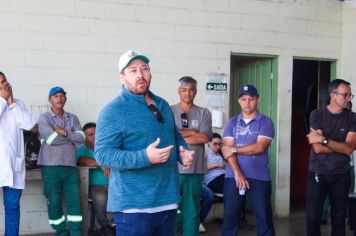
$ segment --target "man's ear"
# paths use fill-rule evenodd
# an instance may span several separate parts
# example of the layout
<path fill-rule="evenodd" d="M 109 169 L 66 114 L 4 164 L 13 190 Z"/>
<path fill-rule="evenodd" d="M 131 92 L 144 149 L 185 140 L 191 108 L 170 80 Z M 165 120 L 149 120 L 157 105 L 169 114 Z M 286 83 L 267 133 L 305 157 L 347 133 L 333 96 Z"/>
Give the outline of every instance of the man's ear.
<path fill-rule="evenodd" d="M 119 81 L 123 84 L 124 84 L 124 76 L 123 72 L 120 72 L 118 76 Z"/>

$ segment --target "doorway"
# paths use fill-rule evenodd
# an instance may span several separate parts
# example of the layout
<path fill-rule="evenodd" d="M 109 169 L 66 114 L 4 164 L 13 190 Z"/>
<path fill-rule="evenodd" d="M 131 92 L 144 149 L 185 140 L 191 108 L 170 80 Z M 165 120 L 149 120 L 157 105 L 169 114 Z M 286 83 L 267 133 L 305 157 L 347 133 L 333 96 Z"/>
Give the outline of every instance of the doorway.
<path fill-rule="evenodd" d="M 291 162 L 290 207 L 291 213 L 296 210 L 305 208 L 306 194 L 306 184 L 308 169 L 308 165 L 310 149 L 306 136 L 309 131 L 309 114 L 315 109 L 327 105 L 329 98 L 327 89 L 330 80 L 335 79 L 336 75 L 335 71 L 336 65 L 335 61 L 328 61 L 301 59 L 295 58 L 293 62 L 292 106 L 291 144 Z"/>

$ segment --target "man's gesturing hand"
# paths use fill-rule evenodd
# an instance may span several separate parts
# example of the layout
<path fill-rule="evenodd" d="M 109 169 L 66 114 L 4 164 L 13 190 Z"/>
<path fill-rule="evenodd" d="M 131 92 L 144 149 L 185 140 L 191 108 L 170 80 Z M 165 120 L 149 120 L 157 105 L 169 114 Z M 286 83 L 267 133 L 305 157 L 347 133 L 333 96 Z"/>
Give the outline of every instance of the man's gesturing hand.
<path fill-rule="evenodd" d="M 160 140 L 158 137 L 157 140 L 151 144 L 146 148 L 146 154 L 151 164 L 163 163 L 167 161 L 170 155 L 171 150 L 173 149 L 173 145 L 168 146 L 164 148 L 157 148 L 160 142 Z"/>
<path fill-rule="evenodd" d="M 189 169 L 194 157 L 194 151 L 191 151 L 186 149 L 182 146 L 179 147 L 179 148 L 181 159 L 182 159 L 183 169 Z"/>

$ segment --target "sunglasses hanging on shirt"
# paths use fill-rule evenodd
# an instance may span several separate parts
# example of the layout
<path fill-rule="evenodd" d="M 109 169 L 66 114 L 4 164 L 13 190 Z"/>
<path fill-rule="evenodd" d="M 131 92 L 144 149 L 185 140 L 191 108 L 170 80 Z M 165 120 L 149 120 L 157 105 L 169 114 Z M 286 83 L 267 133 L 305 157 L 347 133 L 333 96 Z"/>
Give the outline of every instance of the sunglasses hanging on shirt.
<path fill-rule="evenodd" d="M 154 104 L 150 104 L 148 107 L 149 109 L 160 123 L 163 123 L 163 117 L 156 106 Z"/>
<path fill-rule="evenodd" d="M 181 124 L 183 128 L 188 128 L 189 125 L 187 124 L 189 124 L 188 121 L 187 113 L 182 113 L 181 116 Z"/>

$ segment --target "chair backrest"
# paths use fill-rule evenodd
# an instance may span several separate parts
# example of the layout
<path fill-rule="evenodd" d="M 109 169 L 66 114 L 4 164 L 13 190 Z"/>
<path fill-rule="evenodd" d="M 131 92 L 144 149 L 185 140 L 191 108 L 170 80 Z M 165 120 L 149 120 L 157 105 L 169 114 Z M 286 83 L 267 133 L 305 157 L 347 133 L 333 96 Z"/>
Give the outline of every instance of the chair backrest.
<path fill-rule="evenodd" d="M 26 168 L 29 169 L 33 169 L 38 168 L 37 164 L 39 152 L 40 151 L 41 143 L 39 139 L 38 138 L 37 133 L 30 131 L 24 131 L 25 158 Z"/>

